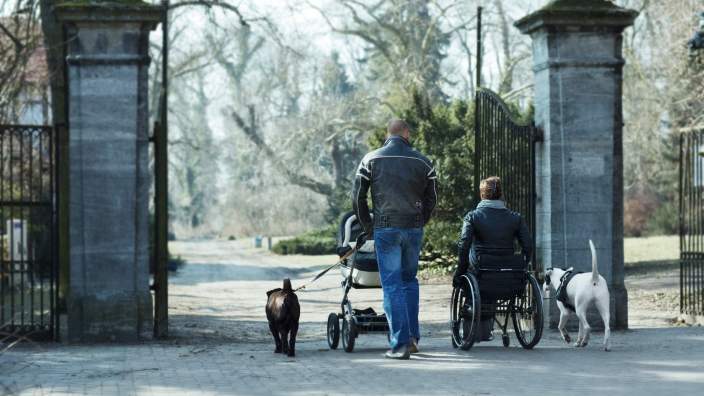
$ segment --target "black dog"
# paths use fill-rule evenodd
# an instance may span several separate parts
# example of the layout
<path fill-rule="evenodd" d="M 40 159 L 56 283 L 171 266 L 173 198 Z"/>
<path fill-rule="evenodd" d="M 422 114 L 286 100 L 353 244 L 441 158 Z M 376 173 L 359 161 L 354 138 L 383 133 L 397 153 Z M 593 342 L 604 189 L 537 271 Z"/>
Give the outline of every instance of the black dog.
<path fill-rule="evenodd" d="M 276 346 L 275 353 L 285 353 L 291 357 L 295 356 L 295 344 L 299 323 L 300 311 L 300 307 L 297 296 L 292 289 L 290 279 L 284 279 L 283 285 L 283 289 L 277 288 L 267 292 L 268 299 L 266 307 L 266 315 L 269 323 L 269 327 L 275 341 Z"/>

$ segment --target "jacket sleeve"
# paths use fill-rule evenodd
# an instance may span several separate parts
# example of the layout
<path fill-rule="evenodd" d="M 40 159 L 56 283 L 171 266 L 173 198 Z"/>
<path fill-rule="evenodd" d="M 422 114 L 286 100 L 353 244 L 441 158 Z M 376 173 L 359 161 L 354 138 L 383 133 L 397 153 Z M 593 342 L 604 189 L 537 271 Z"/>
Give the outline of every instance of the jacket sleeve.
<path fill-rule="evenodd" d="M 530 260 L 532 256 L 532 252 L 533 248 L 532 243 L 532 238 L 530 232 L 526 223 L 521 215 L 519 228 L 517 234 L 517 238 L 522 249 L 522 254 Z"/>
<path fill-rule="evenodd" d="M 427 180 L 426 187 L 424 192 L 423 201 L 423 214 L 423 224 L 427 224 L 437 203 L 437 175 L 435 170 L 433 167 L 427 175 Z"/>
<path fill-rule="evenodd" d="M 458 243 L 458 267 L 455 272 L 455 275 L 462 275 L 467 272 L 469 265 L 469 253 L 472 241 L 473 231 L 473 226 L 471 214 L 470 212 L 464 217 L 462 229 Z"/>
<path fill-rule="evenodd" d="M 373 230 L 373 225 L 369 209 L 367 198 L 368 193 L 371 183 L 371 170 L 368 164 L 363 159 L 359 166 L 356 174 L 353 192 L 353 209 L 359 222 L 367 234 L 370 236 Z"/>

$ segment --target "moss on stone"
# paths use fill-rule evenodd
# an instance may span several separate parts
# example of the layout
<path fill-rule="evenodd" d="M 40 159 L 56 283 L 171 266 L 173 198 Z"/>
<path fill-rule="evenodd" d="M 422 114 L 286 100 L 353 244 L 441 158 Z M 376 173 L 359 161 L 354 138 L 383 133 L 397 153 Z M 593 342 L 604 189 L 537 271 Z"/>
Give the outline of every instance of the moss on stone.
<path fill-rule="evenodd" d="M 541 9 L 541 11 L 549 11 L 572 10 L 578 9 L 601 10 L 608 10 L 617 9 L 621 8 L 609 1 L 605 0 L 552 0 Z"/>
<path fill-rule="evenodd" d="M 107 6 L 128 5 L 134 6 L 135 5 L 153 5 L 141 0 L 65 0 L 58 3 L 59 6 L 75 7 L 80 6 L 86 6 L 103 5 Z"/>

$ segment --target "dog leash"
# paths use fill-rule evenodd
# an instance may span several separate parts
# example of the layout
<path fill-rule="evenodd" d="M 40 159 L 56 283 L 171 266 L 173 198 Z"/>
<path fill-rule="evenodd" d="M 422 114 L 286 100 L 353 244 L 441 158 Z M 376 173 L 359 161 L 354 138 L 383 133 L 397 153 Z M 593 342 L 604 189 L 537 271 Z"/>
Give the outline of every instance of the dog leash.
<path fill-rule="evenodd" d="M 304 290 L 306 287 L 315 282 L 323 276 L 332 269 L 340 265 L 361 247 L 365 243 L 357 243 L 354 248 L 341 257 L 339 261 L 332 265 L 328 267 L 319 273 L 309 281 L 300 286 L 293 291 L 296 292 L 300 290 Z"/>

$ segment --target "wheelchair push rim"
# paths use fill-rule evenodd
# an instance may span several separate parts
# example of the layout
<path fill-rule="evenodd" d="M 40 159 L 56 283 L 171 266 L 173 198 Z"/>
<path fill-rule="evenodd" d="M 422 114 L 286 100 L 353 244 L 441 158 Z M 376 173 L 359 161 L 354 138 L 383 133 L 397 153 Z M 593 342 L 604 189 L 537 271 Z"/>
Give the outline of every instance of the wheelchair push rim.
<path fill-rule="evenodd" d="M 528 274 L 524 292 L 517 296 L 514 300 L 512 305 L 511 314 L 516 337 L 523 348 L 528 349 L 532 349 L 541 340 L 543 329 L 543 302 L 539 284 L 533 275 Z"/>
<path fill-rule="evenodd" d="M 473 346 L 475 339 L 475 334 L 478 328 L 479 320 L 481 313 L 481 306 L 478 285 L 472 274 L 462 276 L 463 280 L 463 284 L 457 288 L 453 288 L 450 307 L 450 316 L 452 339 L 452 344 L 455 348 L 459 347 L 464 350 L 468 350 Z"/>

